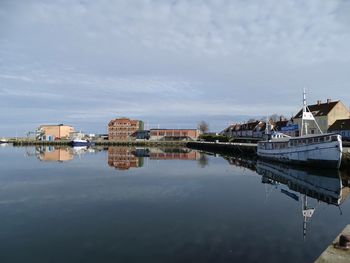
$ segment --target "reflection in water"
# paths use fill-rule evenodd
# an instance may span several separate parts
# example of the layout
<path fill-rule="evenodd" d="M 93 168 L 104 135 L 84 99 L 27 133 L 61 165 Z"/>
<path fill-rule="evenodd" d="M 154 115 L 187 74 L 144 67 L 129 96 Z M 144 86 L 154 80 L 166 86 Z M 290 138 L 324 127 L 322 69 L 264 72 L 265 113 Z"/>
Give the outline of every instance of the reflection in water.
<path fill-rule="evenodd" d="M 79 156 L 83 154 L 88 153 L 95 152 L 100 150 L 102 149 L 83 147 L 78 147 L 58 146 L 38 146 L 33 149 L 27 149 L 27 156 L 36 156 L 39 160 L 44 161 L 50 161 L 63 162 L 73 160 L 75 156 Z"/>
<path fill-rule="evenodd" d="M 131 168 L 138 168 L 143 166 L 144 162 L 144 156 L 152 160 L 199 160 L 200 156 L 199 152 L 191 150 L 187 148 L 155 148 L 117 147 L 108 147 L 108 165 L 116 168 L 120 170 L 127 170 Z"/>
<path fill-rule="evenodd" d="M 321 202 L 339 207 L 341 213 L 340 205 L 348 198 L 349 192 L 348 184 L 344 185 L 341 178 L 339 170 L 302 170 L 295 167 L 257 160 L 256 170 L 258 174 L 262 175 L 262 183 L 267 184 L 272 186 L 271 191 L 267 191 L 267 195 L 269 195 L 273 189 L 280 189 L 280 192 L 286 195 L 296 201 L 301 201 L 303 221 L 303 236 L 306 237 L 306 228 L 318 205 Z M 309 202 L 308 197 L 312 197 L 313 201 L 317 201 L 315 206 L 310 205 Z"/>
<path fill-rule="evenodd" d="M 144 162 L 144 158 L 142 157 L 138 157 L 137 154 L 136 148 L 120 147 L 109 147 L 108 150 L 108 165 L 116 168 L 120 170 L 126 170 L 131 168 L 135 168 L 142 167 Z"/>
<path fill-rule="evenodd" d="M 149 151 L 149 155 L 150 159 L 157 160 L 197 160 L 201 157 L 200 156 L 199 152 L 191 150 L 187 148 L 150 148 Z"/>
<path fill-rule="evenodd" d="M 40 147 L 36 147 L 35 150 L 35 154 L 39 160 L 44 161 L 57 161 L 62 162 L 72 160 L 74 157 L 73 151 L 68 147 L 60 147 L 46 146 L 42 146 Z"/>
<path fill-rule="evenodd" d="M 266 188 L 266 198 L 268 198 L 274 190 L 279 190 L 283 194 L 298 202 L 301 202 L 303 221 L 303 236 L 306 237 L 306 230 L 307 224 L 311 219 L 318 205 L 321 203 L 337 206 L 342 215 L 341 206 L 349 196 L 350 192 L 350 179 L 347 172 L 335 170 L 326 170 L 304 169 L 300 167 L 259 160 L 251 159 L 239 156 L 226 156 L 225 159 L 232 165 L 249 169 L 262 175 L 261 182 L 270 188 Z M 312 202 L 316 204 L 311 205 Z"/>

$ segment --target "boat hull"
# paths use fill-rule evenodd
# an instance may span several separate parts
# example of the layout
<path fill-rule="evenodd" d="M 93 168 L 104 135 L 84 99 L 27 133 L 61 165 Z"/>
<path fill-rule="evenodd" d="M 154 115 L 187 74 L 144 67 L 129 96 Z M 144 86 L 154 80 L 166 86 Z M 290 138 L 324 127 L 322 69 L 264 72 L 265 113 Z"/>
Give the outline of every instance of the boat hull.
<path fill-rule="evenodd" d="M 88 146 L 92 146 L 93 144 L 92 142 L 84 140 L 73 140 L 71 143 L 72 146 L 75 147 Z"/>
<path fill-rule="evenodd" d="M 307 145 L 295 147 L 290 147 L 283 149 L 262 149 L 258 147 L 257 153 L 259 157 L 286 163 L 304 165 L 319 167 L 332 168 L 339 169 L 341 163 L 342 153 L 342 146 L 341 141 L 330 141 L 319 144 Z"/>

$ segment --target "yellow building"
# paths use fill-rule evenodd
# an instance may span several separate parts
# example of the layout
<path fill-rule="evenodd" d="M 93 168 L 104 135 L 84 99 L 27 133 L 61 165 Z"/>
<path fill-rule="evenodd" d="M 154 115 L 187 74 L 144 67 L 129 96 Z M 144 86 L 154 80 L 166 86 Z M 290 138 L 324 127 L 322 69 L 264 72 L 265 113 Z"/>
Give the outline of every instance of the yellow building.
<path fill-rule="evenodd" d="M 58 125 L 41 125 L 37 130 L 37 138 L 41 140 L 51 140 L 62 139 L 66 139 L 70 138 L 70 134 L 74 133 L 75 131 L 74 127 L 66 125 L 60 124 Z"/>
<path fill-rule="evenodd" d="M 308 108 L 312 113 L 316 121 L 323 133 L 326 133 L 328 129 L 336 120 L 349 118 L 350 114 L 348 108 L 340 101 L 336 101 L 332 102 L 329 98 L 325 103 L 321 103 L 321 101 L 317 101 L 317 103 L 313 105 L 308 105 Z M 307 134 L 315 134 L 320 133 L 314 121 L 307 121 L 306 130 L 307 128 Z M 298 124 L 300 130 L 301 126 L 302 108 L 293 118 L 293 123 Z"/>

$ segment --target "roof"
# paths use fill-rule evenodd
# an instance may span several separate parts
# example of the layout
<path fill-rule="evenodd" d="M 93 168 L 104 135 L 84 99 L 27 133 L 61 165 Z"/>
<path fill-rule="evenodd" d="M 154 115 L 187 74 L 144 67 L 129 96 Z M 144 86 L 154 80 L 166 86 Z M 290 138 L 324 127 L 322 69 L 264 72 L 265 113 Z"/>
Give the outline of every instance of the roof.
<path fill-rule="evenodd" d="M 41 127 L 64 127 L 62 126 L 70 127 L 74 127 L 70 125 L 60 124 L 45 124 L 43 125 L 38 126 Z"/>
<path fill-rule="evenodd" d="M 109 122 L 109 126 L 115 123 L 124 124 L 130 123 L 131 124 L 137 124 L 137 123 L 141 121 L 139 120 L 134 120 L 127 118 L 116 118 L 118 119 L 114 119 Z"/>
<path fill-rule="evenodd" d="M 318 104 L 308 105 L 309 110 L 311 111 L 315 118 L 316 117 L 323 116 L 327 116 L 329 113 L 340 101 L 338 99 L 338 101 L 322 103 Z M 293 117 L 296 118 L 301 118 L 302 116 L 302 109 Z"/>
<path fill-rule="evenodd" d="M 155 128 L 157 129 L 150 129 L 150 131 L 182 131 L 186 130 L 186 131 L 190 130 L 193 131 L 191 130 L 196 131 L 199 129 L 161 129 Z"/>
<path fill-rule="evenodd" d="M 331 131 L 348 130 L 350 130 L 350 119 L 342 119 L 335 121 L 329 128 L 328 130 Z"/>
<path fill-rule="evenodd" d="M 287 125 L 289 121 L 287 120 L 283 120 L 285 121 L 278 121 L 273 124 L 275 125 L 273 125 L 276 130 L 280 131 L 282 127 L 288 126 Z"/>

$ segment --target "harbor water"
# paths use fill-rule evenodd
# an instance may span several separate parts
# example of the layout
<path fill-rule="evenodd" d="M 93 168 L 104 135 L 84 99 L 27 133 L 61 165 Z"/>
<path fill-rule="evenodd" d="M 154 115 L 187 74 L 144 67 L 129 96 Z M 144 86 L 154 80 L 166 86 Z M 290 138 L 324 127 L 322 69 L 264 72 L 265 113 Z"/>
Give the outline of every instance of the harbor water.
<path fill-rule="evenodd" d="M 348 199 L 350 178 L 348 171 L 307 170 L 300 167 L 290 167 L 237 156 L 223 156 L 182 148 L 136 148 L 116 147 L 102 148 L 36 147 L 14 147 L 8 145 L 0 148 L 0 263 L 13 262 L 313 262 L 350 221 L 350 203 Z"/>

